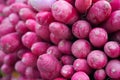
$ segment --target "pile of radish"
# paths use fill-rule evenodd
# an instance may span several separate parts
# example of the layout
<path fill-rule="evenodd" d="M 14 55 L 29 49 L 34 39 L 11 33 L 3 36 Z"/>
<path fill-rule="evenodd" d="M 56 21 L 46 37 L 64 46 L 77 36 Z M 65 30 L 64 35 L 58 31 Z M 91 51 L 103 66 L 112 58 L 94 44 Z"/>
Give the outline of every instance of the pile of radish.
<path fill-rule="evenodd" d="M 120 0 L 0 0 L 0 80 L 120 80 Z"/>

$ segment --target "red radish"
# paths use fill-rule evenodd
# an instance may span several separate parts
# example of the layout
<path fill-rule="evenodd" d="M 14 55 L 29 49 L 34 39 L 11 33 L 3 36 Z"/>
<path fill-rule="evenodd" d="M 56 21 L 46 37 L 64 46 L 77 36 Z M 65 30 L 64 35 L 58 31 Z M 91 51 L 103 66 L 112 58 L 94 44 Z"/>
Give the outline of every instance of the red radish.
<path fill-rule="evenodd" d="M 25 53 L 22 57 L 22 61 L 25 65 L 30 66 L 36 66 L 37 58 L 37 57 L 30 52 Z"/>
<path fill-rule="evenodd" d="M 120 76 L 117 75 L 120 75 L 120 66 L 119 68 L 120 64 L 120 61 L 115 59 L 114 59 L 110 61 L 109 61 L 106 67 L 106 74 L 111 78 L 120 78 Z"/>
<path fill-rule="evenodd" d="M 92 0 L 75 0 L 75 6 L 80 13 L 84 13 L 88 10 L 92 3 Z"/>
<path fill-rule="evenodd" d="M 7 0 L 6 3 L 8 5 L 10 5 L 14 3 L 16 1 L 14 0 Z"/>
<path fill-rule="evenodd" d="M 53 44 L 57 45 L 57 44 L 62 40 L 57 37 L 59 36 L 56 36 L 52 33 L 50 33 L 50 39 Z"/>
<path fill-rule="evenodd" d="M 22 20 L 33 19 L 35 19 L 35 14 L 31 9 L 27 8 L 21 8 L 19 12 L 19 16 L 20 16 Z"/>
<path fill-rule="evenodd" d="M 25 74 L 28 79 L 35 79 L 39 77 L 40 77 L 39 72 L 40 71 L 36 71 L 38 70 L 32 67 L 27 67 L 25 71 Z"/>
<path fill-rule="evenodd" d="M 86 59 L 76 59 L 75 61 L 74 59 L 73 67 L 75 71 L 82 71 L 86 73 L 86 74 L 90 74 L 91 73 L 91 69 L 89 65 L 88 64 Z"/>
<path fill-rule="evenodd" d="M 17 32 L 22 35 L 26 33 L 27 31 L 28 33 L 28 29 L 25 24 L 24 21 L 19 21 L 16 25 L 15 27 L 16 31 Z"/>
<path fill-rule="evenodd" d="M 3 10 L 6 6 L 4 4 L 0 4 L 0 9 L 1 15 Z"/>
<path fill-rule="evenodd" d="M 4 16 L 7 16 L 13 12 L 10 10 L 10 6 L 7 6 L 3 8 L 2 12 Z"/>
<path fill-rule="evenodd" d="M 16 54 L 17 53 L 10 53 L 12 54 L 8 54 L 3 58 L 4 60 L 4 64 L 6 64 L 12 66 L 15 64 L 18 59 L 18 58 Z"/>
<path fill-rule="evenodd" d="M 25 71 L 27 67 L 22 61 L 17 61 L 15 65 L 15 70 L 21 74 L 25 74 Z"/>
<path fill-rule="evenodd" d="M 75 1 L 76 0 L 64 0 L 67 2 L 72 3 L 70 4 L 74 5 Z"/>
<path fill-rule="evenodd" d="M 60 59 L 62 55 L 62 54 L 59 50 L 57 46 L 51 46 L 47 49 L 46 53 L 49 54 L 51 54 L 55 56 L 57 59 Z"/>
<path fill-rule="evenodd" d="M 0 37 L 5 36 L 3 35 L 9 34 L 15 32 L 15 28 L 12 23 L 11 24 L 8 18 L 7 18 L 3 20 L 0 26 Z"/>
<path fill-rule="evenodd" d="M 40 55 L 37 61 L 37 66 L 42 78 L 42 79 L 53 80 L 53 79 L 58 77 L 60 75 L 61 65 L 59 61 L 58 61 L 56 57 L 50 54 L 42 54 L 44 55 Z"/>
<path fill-rule="evenodd" d="M 118 43 L 114 41 L 110 41 L 106 43 L 104 47 L 104 50 L 107 55 L 111 58 L 115 58 L 120 56 L 120 47 Z"/>
<path fill-rule="evenodd" d="M 107 42 L 108 38 L 108 35 L 106 31 L 102 28 L 97 27 L 97 28 L 92 29 L 89 35 L 89 39 L 93 46 L 97 47 L 101 47 L 105 45 L 104 44 Z"/>
<path fill-rule="evenodd" d="M 51 12 L 47 11 L 42 11 L 36 14 L 36 20 L 39 24 L 44 25 L 49 25 L 52 21 L 53 23 L 54 19 Z"/>
<path fill-rule="evenodd" d="M 21 48 L 21 49 L 17 51 L 17 57 L 21 59 L 22 59 L 22 56 L 27 52 L 28 52 L 30 51 L 26 48 Z"/>
<path fill-rule="evenodd" d="M 89 54 L 91 50 L 91 46 L 89 42 L 88 41 L 83 39 L 78 39 L 80 40 L 76 40 L 72 45 L 72 49 L 71 47 L 72 53 L 76 58 L 86 58 L 88 54 Z"/>
<path fill-rule="evenodd" d="M 37 56 L 41 55 L 42 54 L 46 53 L 46 51 L 50 45 L 49 43 L 43 42 L 37 42 L 33 44 L 31 48 L 32 53 Z"/>
<path fill-rule="evenodd" d="M 13 13 L 11 13 L 8 17 L 10 22 L 14 25 L 16 25 L 17 24 L 19 20 L 19 16 L 17 14 Z"/>
<path fill-rule="evenodd" d="M 6 64 L 4 64 L 1 66 L 1 70 L 0 68 L 1 72 L 3 72 L 5 74 L 11 74 L 13 70 L 13 67 Z"/>
<path fill-rule="evenodd" d="M 66 24 L 73 24 L 77 19 L 78 21 L 78 16 L 77 12 L 70 3 L 67 2 L 63 0 L 59 0 L 57 1 L 53 4 L 51 9 L 52 11 L 53 17 L 58 21 L 62 22 Z M 62 6 L 61 7 L 61 5 L 62 5 Z M 64 16 L 64 14 L 65 14 L 65 15 Z"/>
<path fill-rule="evenodd" d="M 100 24 L 100 23 L 105 21 L 109 16 L 111 13 L 111 9 L 112 11 L 111 5 L 109 4 L 110 3 L 104 0 L 99 0 L 101 1 L 98 1 L 94 4 L 93 5 L 90 9 L 87 15 L 87 18 L 91 23 L 96 24 Z M 93 13 L 94 11 L 94 15 Z"/>
<path fill-rule="evenodd" d="M 0 41 L 0 45 L 3 51 L 7 53 L 11 53 L 17 51 L 19 48 L 20 50 L 21 45 L 20 38 L 18 34 L 16 33 L 11 33 L 6 35 L 2 37 L 1 37 Z"/>
<path fill-rule="evenodd" d="M 84 72 L 80 71 L 75 73 L 74 73 L 71 79 L 72 80 L 90 80 L 89 76 Z"/>
<path fill-rule="evenodd" d="M 108 0 L 112 8 L 112 11 L 120 10 L 120 1 L 118 0 Z"/>
<path fill-rule="evenodd" d="M 90 52 L 87 57 L 87 61 L 90 67 L 94 69 L 100 69 L 105 67 L 107 63 L 108 60 L 107 57 L 103 51 L 98 50 L 94 50 Z"/>
<path fill-rule="evenodd" d="M 67 54 L 71 54 L 72 53 L 71 50 L 72 42 L 70 41 L 65 40 L 61 40 L 58 45 L 58 48 L 62 53 Z"/>
<path fill-rule="evenodd" d="M 49 26 L 49 28 L 50 32 L 54 34 L 54 35 L 60 39 L 71 39 L 72 38 L 72 34 L 70 28 L 69 30 L 68 26 L 62 23 L 58 22 L 52 22 Z"/>
<path fill-rule="evenodd" d="M 91 30 L 91 26 L 87 21 L 83 20 L 78 20 L 80 21 L 75 22 L 72 27 L 72 31 L 75 37 L 80 38 L 88 38 L 89 34 L 89 33 Z"/>
<path fill-rule="evenodd" d="M 94 75 L 94 79 L 97 80 L 105 80 L 106 77 L 106 73 L 104 69 L 99 69 L 95 71 Z"/>
<path fill-rule="evenodd" d="M 36 24 L 35 29 L 35 31 L 38 36 L 44 40 L 49 42 L 50 40 L 50 35 L 49 26 L 48 25 L 44 25 Z"/>
<path fill-rule="evenodd" d="M 105 24 L 104 27 L 108 33 L 110 33 L 115 32 L 120 30 L 120 23 L 119 25 L 120 21 L 120 10 L 115 10 L 117 11 L 112 12 L 109 18 Z"/>
<path fill-rule="evenodd" d="M 75 59 L 73 56 L 67 55 L 65 55 L 61 57 L 61 60 L 64 65 L 72 65 Z"/>
<path fill-rule="evenodd" d="M 43 0 L 45 1 L 41 0 L 28 0 L 29 3 L 35 10 L 40 11 L 44 11 L 45 10 L 46 11 L 50 11 L 52 4 L 57 0 Z"/>
<path fill-rule="evenodd" d="M 10 10 L 13 12 L 17 12 L 17 13 L 21 10 L 19 9 L 25 8 L 29 8 L 29 6 L 23 3 L 14 3 L 10 5 Z"/>
<path fill-rule="evenodd" d="M 34 19 L 27 19 L 25 23 L 27 28 L 32 31 L 35 32 L 35 27 L 37 23 Z"/>
<path fill-rule="evenodd" d="M 29 32 L 25 33 L 22 37 L 22 42 L 25 47 L 30 48 L 31 48 L 31 46 L 35 43 L 39 41 L 38 37 L 37 36 L 34 32 Z"/>
<path fill-rule="evenodd" d="M 64 65 L 61 69 L 61 73 L 63 77 L 67 78 L 71 78 L 72 74 L 73 76 L 74 70 L 72 65 Z"/>

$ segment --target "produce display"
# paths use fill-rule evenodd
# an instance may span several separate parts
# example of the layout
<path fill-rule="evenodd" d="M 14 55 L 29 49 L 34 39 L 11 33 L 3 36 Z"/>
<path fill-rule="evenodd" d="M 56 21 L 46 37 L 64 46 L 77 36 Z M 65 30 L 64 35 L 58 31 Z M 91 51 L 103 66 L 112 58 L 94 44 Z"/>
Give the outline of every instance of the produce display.
<path fill-rule="evenodd" d="M 0 0 L 0 80 L 120 80 L 120 0 Z"/>

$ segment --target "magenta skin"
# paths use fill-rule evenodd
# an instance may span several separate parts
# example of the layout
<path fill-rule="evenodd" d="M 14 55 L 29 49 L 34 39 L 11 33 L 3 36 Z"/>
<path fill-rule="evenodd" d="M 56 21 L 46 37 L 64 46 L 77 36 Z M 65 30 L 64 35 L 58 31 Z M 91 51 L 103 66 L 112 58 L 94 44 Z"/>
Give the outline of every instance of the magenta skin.
<path fill-rule="evenodd" d="M 72 29 L 72 33 L 73 33 L 75 37 L 80 38 L 88 38 L 90 32 L 92 28 L 91 26 L 87 21 L 83 20 L 79 20 L 73 24 Z"/>
<path fill-rule="evenodd" d="M 34 19 L 27 19 L 25 23 L 27 28 L 32 31 L 35 32 L 35 27 L 37 23 Z"/>
<path fill-rule="evenodd" d="M 40 71 L 38 71 L 32 67 L 27 67 L 25 71 L 25 76 L 29 79 L 36 79 L 40 77 L 39 72 Z"/>
<path fill-rule="evenodd" d="M 52 33 L 50 33 L 50 39 L 53 44 L 58 45 L 58 43 L 62 40 L 57 37 L 59 36 L 57 36 Z"/>
<path fill-rule="evenodd" d="M 89 76 L 84 72 L 80 71 L 79 72 L 75 72 L 72 77 L 71 80 L 90 80 Z"/>
<path fill-rule="evenodd" d="M 31 48 L 32 53 L 37 56 L 41 55 L 42 54 L 46 53 L 46 51 L 50 46 L 50 44 L 45 42 L 37 42 L 33 44 Z"/>
<path fill-rule="evenodd" d="M 73 66 L 74 70 L 78 72 L 78 71 L 82 71 L 86 73 L 86 74 L 90 74 L 92 70 L 88 64 L 86 59 L 77 59 L 75 60 L 74 61 Z"/>
<path fill-rule="evenodd" d="M 22 37 L 22 42 L 25 47 L 30 48 L 31 48 L 33 44 L 39 41 L 40 41 L 37 36 L 35 32 L 26 32 Z"/>
<path fill-rule="evenodd" d="M 104 47 L 104 52 L 111 58 L 116 58 L 120 56 L 120 45 L 115 41 L 110 41 L 106 43 Z"/>
<path fill-rule="evenodd" d="M 0 4 L 4 4 L 6 2 L 4 0 L 0 0 Z"/>
<path fill-rule="evenodd" d="M 15 29 L 13 25 L 11 25 L 13 24 L 9 22 L 8 18 L 5 19 L 4 18 L 0 26 L 0 37 L 5 36 L 3 35 L 9 34 L 16 31 L 15 30 Z"/>
<path fill-rule="evenodd" d="M 50 11 L 51 9 L 52 4 L 57 0 L 43 0 L 45 1 L 41 0 L 28 0 L 28 2 L 35 10 L 40 11 Z"/>
<path fill-rule="evenodd" d="M 57 46 L 51 46 L 47 49 L 46 54 L 50 54 L 54 55 L 57 59 L 60 59 L 62 55 L 62 54 L 59 50 Z"/>
<path fill-rule="evenodd" d="M 87 15 L 87 19 L 92 23 L 95 24 L 99 24 L 103 22 L 108 18 L 111 13 L 112 9 L 110 3 L 109 2 L 104 0 L 99 0 L 101 1 L 98 1 L 95 3 L 93 5 L 90 9 Z M 94 11 L 94 15 L 93 13 Z"/>
<path fill-rule="evenodd" d="M 25 71 L 27 67 L 22 61 L 17 61 L 15 65 L 15 70 L 21 74 L 24 75 L 25 73 Z"/>
<path fill-rule="evenodd" d="M 95 71 L 94 74 L 94 79 L 97 80 L 105 80 L 106 76 L 106 73 L 104 69 L 99 69 Z"/>
<path fill-rule="evenodd" d="M 71 39 L 72 38 L 72 34 L 70 28 L 69 30 L 68 26 L 62 23 L 58 22 L 53 22 L 49 25 L 49 29 L 51 33 L 52 33 L 60 39 Z"/>
<path fill-rule="evenodd" d="M 39 24 L 44 25 L 49 25 L 52 21 L 53 23 L 54 19 L 51 12 L 47 11 L 40 11 L 42 12 L 37 13 L 35 19 L 36 17 L 36 20 Z"/>
<path fill-rule="evenodd" d="M 75 59 L 73 56 L 67 55 L 63 55 L 61 58 L 62 63 L 65 65 L 72 65 Z"/>
<path fill-rule="evenodd" d="M 86 40 L 82 39 L 78 39 L 80 40 L 77 40 L 73 43 L 71 48 L 72 52 L 73 55 L 77 58 L 86 58 L 87 56 L 90 52 L 92 48 L 90 43 Z"/>
<path fill-rule="evenodd" d="M 24 21 L 19 21 L 16 25 L 15 27 L 16 31 L 17 32 L 22 35 L 26 33 L 27 31 L 28 33 L 28 28 L 26 26 Z"/>
<path fill-rule="evenodd" d="M 92 3 L 95 3 L 96 2 L 100 0 L 92 0 Z"/>
<path fill-rule="evenodd" d="M 40 55 L 37 61 L 37 67 L 41 75 L 41 78 L 47 80 L 52 80 L 58 77 L 60 74 L 61 67 L 62 67 L 60 62 L 58 61 L 56 57 L 50 54 L 42 54 L 44 55 Z"/>
<path fill-rule="evenodd" d="M 58 48 L 62 53 L 67 54 L 72 54 L 71 50 L 72 42 L 67 40 L 61 40 L 58 45 Z"/>
<path fill-rule="evenodd" d="M 68 79 L 71 78 L 74 73 L 74 70 L 72 65 L 64 65 L 63 67 L 62 65 L 61 71 L 60 71 L 62 76 Z"/>
<path fill-rule="evenodd" d="M 112 12 L 109 18 L 105 24 L 104 27 L 108 33 L 112 33 L 113 32 L 119 31 L 120 29 L 119 24 L 120 26 L 119 22 L 120 24 L 120 18 L 119 13 L 120 15 L 120 10 L 115 10 L 117 11 Z"/>
<path fill-rule="evenodd" d="M 6 7 L 5 4 L 0 4 L 0 13 L 2 14 L 3 9 Z"/>
<path fill-rule="evenodd" d="M 119 77 L 120 73 L 120 66 L 119 68 L 120 64 L 120 61 L 116 59 L 112 59 L 114 60 L 110 60 L 107 65 L 105 69 L 107 75 L 111 78 L 120 78 L 120 75 Z"/>
<path fill-rule="evenodd" d="M 6 64 L 12 66 L 15 64 L 18 59 L 18 58 L 16 54 L 17 53 L 10 53 L 12 54 L 8 54 L 3 58 L 4 60 L 4 64 Z"/>
<path fill-rule="evenodd" d="M 30 7 L 26 4 L 22 3 L 14 3 L 10 5 L 10 10 L 15 13 L 19 13 L 20 9 L 24 8 L 28 8 Z"/>
<path fill-rule="evenodd" d="M 36 66 L 37 58 L 35 55 L 32 54 L 34 53 L 28 52 L 26 53 L 22 56 L 22 59 L 21 59 L 24 64 L 28 66 L 32 66 L 32 67 Z"/>
<path fill-rule="evenodd" d="M 22 20 L 33 19 L 35 19 L 35 14 L 31 9 L 27 8 L 21 8 L 19 12 L 19 15 Z"/>
<path fill-rule="evenodd" d="M 16 25 L 18 23 L 19 19 L 19 18 L 18 14 L 14 13 L 11 13 L 8 17 L 10 22 L 14 25 Z"/>
<path fill-rule="evenodd" d="M 2 16 L 0 16 L 0 23 L 3 21 L 4 17 Z"/>
<path fill-rule="evenodd" d="M 10 6 L 5 6 L 2 11 L 2 12 L 4 15 L 5 16 L 9 16 L 10 13 L 11 15 L 12 11 L 10 10 Z"/>
<path fill-rule="evenodd" d="M 89 9 L 92 4 L 92 0 L 75 0 L 75 6 L 80 13 L 84 13 Z"/>
<path fill-rule="evenodd" d="M 67 80 L 67 79 L 60 77 L 56 78 L 53 80 Z"/>
<path fill-rule="evenodd" d="M 119 7 L 120 4 L 120 1 L 118 0 L 108 0 L 112 8 L 112 11 L 115 11 L 120 9 L 120 5 Z"/>
<path fill-rule="evenodd" d="M 0 45 L 2 50 L 7 53 L 11 53 L 17 51 L 19 49 L 20 49 L 21 46 L 20 37 L 17 33 L 11 33 L 9 34 L 8 34 L 4 36 L 1 37 L 0 41 Z"/>
<path fill-rule="evenodd" d="M 12 24 L 9 19 L 8 17 L 5 17 L 1 23 L 3 24 L 7 23 L 7 25 L 10 24 Z"/>
<path fill-rule="evenodd" d="M 50 40 L 50 35 L 49 26 L 48 25 L 44 25 L 36 24 L 35 31 L 38 36 L 44 40 L 49 42 Z"/>
<path fill-rule="evenodd" d="M 10 5 L 14 3 L 16 1 L 14 0 L 7 0 L 6 3 L 8 5 Z"/>
<path fill-rule="evenodd" d="M 102 28 L 96 27 L 97 28 L 93 28 L 89 34 L 89 39 L 92 45 L 99 48 L 100 47 L 104 46 L 108 39 L 108 35 L 106 31 Z"/>
<path fill-rule="evenodd" d="M 29 52 L 29 50 L 23 47 L 24 48 L 19 49 L 16 54 L 18 55 L 16 56 L 20 59 L 22 59 L 22 56 L 27 52 Z"/>
<path fill-rule="evenodd" d="M 52 6 L 51 10 L 54 18 L 58 21 L 62 22 L 66 24 L 72 24 L 76 21 L 77 21 L 79 17 L 78 16 L 77 12 L 73 6 L 69 3 L 63 0 L 59 0 L 55 2 Z"/>
<path fill-rule="evenodd" d="M 87 61 L 89 66 L 94 69 L 100 69 L 105 67 L 106 65 L 108 60 L 106 54 L 102 51 L 98 50 L 94 50 L 90 52 L 87 57 Z"/>
<path fill-rule="evenodd" d="M 5 74 L 11 74 L 13 70 L 13 67 L 6 64 L 3 64 L 0 69 L 2 73 L 3 72 Z"/>
<path fill-rule="evenodd" d="M 0 66 L 3 64 L 4 58 L 6 55 L 1 49 L 0 51 Z"/>
<path fill-rule="evenodd" d="M 20 3 L 27 3 L 28 0 L 15 0 L 15 2 Z"/>

